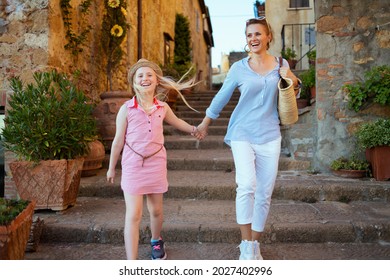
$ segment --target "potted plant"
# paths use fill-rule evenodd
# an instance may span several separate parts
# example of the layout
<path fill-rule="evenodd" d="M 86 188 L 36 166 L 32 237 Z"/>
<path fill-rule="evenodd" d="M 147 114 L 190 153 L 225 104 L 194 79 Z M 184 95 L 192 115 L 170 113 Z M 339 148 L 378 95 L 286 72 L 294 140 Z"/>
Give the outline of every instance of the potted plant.
<path fill-rule="evenodd" d="M 316 76 L 315 67 L 311 66 L 310 66 L 308 70 L 306 70 L 299 75 L 300 78 L 302 83 L 302 91 L 308 93 L 308 98 L 311 99 L 315 98 L 316 94 Z"/>
<path fill-rule="evenodd" d="M 370 164 L 365 160 L 359 159 L 352 155 L 352 159 L 348 159 L 344 157 L 340 157 L 335 160 L 332 161 L 330 167 L 331 168 L 333 173 L 337 176 L 349 178 L 360 178 L 366 176 L 369 171 Z"/>
<path fill-rule="evenodd" d="M 352 84 L 343 85 L 342 89 L 347 93 L 348 97 L 348 108 L 357 112 L 364 109 L 374 103 L 380 104 L 384 106 L 386 105 L 390 105 L 390 65 L 382 65 L 380 66 L 376 66 L 365 72 L 364 75 L 365 79 Z"/>
<path fill-rule="evenodd" d="M 300 95 L 298 99 L 296 99 L 298 109 L 302 109 L 310 105 L 310 92 L 303 88 L 301 89 Z"/>
<path fill-rule="evenodd" d="M 92 115 L 92 106 L 88 101 L 86 97 L 71 81 L 66 75 L 53 70 L 46 72 L 35 72 L 33 75 L 35 83 L 24 85 L 19 77 L 10 78 L 10 86 L 13 92 L 9 99 L 9 108 L 7 112 L 3 134 L 4 148 L 16 154 L 17 160 L 9 163 L 13 179 L 20 197 L 26 200 L 35 200 L 37 209 L 43 209 L 62 210 L 75 204 L 77 196 L 84 157 L 88 151 L 89 143 L 97 139 L 96 122 Z"/>
<path fill-rule="evenodd" d="M 31 201 L 0 198 L 0 260 L 20 260 L 24 259 L 26 247 L 29 239 L 31 224 L 32 226 L 32 219 L 34 212 L 35 202 Z"/>
<path fill-rule="evenodd" d="M 390 179 L 390 119 L 379 119 L 372 122 L 364 123 L 360 126 L 356 132 L 357 143 L 360 148 L 365 151 L 366 159 L 371 163 L 373 176 L 377 180 L 385 180 Z"/>
<path fill-rule="evenodd" d="M 107 86 L 111 92 L 112 90 L 112 73 L 116 70 L 120 63 L 124 53 L 121 46 L 126 36 L 128 26 L 126 18 L 127 14 L 126 8 L 127 8 L 127 0 L 104 0 L 104 11 L 101 34 L 101 44 L 102 50 L 105 55 L 105 69 L 107 77 Z"/>
<path fill-rule="evenodd" d="M 308 61 L 310 66 L 311 66 L 315 67 L 316 59 L 316 50 L 312 50 L 308 52 L 307 55 Z"/>
<path fill-rule="evenodd" d="M 94 109 L 93 114 L 97 121 L 98 131 L 107 152 L 110 150 L 113 139 L 115 135 L 116 123 L 116 117 L 119 110 L 123 103 L 131 98 L 133 94 L 129 91 L 123 90 L 113 90 L 113 75 L 121 64 L 124 53 L 122 44 L 124 43 L 129 25 L 126 18 L 127 14 L 127 0 L 104 0 L 104 13 L 102 22 L 101 37 L 101 50 L 103 54 L 103 60 L 104 70 L 107 78 L 106 91 L 100 94 L 101 101 Z"/>
<path fill-rule="evenodd" d="M 297 62 L 296 58 L 297 56 L 295 50 L 292 49 L 288 47 L 286 49 L 282 49 L 281 54 L 282 57 L 287 60 L 291 69 L 295 69 Z"/>

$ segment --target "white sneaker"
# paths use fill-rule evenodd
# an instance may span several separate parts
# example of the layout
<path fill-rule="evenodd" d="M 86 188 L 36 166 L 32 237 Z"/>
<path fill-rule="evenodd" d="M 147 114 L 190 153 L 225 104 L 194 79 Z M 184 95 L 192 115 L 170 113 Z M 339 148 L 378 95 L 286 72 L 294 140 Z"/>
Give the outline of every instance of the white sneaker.
<path fill-rule="evenodd" d="M 263 260 L 263 258 L 260 252 L 260 245 L 258 241 L 253 241 L 253 249 L 254 259 L 257 260 Z"/>
<path fill-rule="evenodd" d="M 254 253 L 252 243 L 253 243 L 252 241 L 242 240 L 240 245 L 238 246 L 240 249 L 240 255 L 239 260 L 253 260 L 254 258 Z"/>

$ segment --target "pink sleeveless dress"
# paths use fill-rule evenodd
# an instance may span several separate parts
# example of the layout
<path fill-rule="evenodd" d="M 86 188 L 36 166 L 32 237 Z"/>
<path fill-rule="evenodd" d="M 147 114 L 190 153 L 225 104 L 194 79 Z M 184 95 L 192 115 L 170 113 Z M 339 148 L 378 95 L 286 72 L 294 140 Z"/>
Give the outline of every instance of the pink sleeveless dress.
<path fill-rule="evenodd" d="M 167 171 L 167 158 L 166 151 L 164 146 L 163 123 L 165 116 L 165 111 L 164 107 L 168 104 L 154 99 L 154 109 L 148 114 L 139 106 L 135 97 L 125 103 L 128 109 L 127 122 L 127 126 L 121 164 L 122 168 L 121 187 L 124 192 L 135 195 L 151 194 L 156 193 L 164 193 L 168 190 Z"/>

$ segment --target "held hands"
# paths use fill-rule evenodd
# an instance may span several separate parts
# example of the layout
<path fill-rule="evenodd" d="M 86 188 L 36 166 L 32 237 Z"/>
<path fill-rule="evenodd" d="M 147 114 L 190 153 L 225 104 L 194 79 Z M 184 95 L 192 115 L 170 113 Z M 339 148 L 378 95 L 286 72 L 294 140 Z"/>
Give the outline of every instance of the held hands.
<path fill-rule="evenodd" d="M 206 137 L 208 133 L 207 134 L 208 130 L 208 125 L 203 122 L 199 125 L 198 125 L 196 130 L 197 134 L 197 139 L 201 140 L 205 138 Z"/>

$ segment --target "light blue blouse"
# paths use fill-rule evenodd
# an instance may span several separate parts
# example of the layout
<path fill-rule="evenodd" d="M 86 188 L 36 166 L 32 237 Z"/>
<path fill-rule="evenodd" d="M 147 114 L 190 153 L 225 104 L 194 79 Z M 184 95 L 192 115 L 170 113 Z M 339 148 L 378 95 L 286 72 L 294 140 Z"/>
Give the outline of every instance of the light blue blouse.
<path fill-rule="evenodd" d="M 279 80 L 279 65 L 277 57 L 276 59 L 277 63 L 274 69 L 263 76 L 257 73 L 251 69 L 248 63 L 249 57 L 236 62 L 232 65 L 221 88 L 215 96 L 206 111 L 206 116 L 212 119 L 217 119 L 222 110 L 231 98 L 236 88 L 238 88 L 240 95 L 239 100 L 230 118 L 226 136 L 224 142 L 230 146 L 231 141 L 247 141 L 253 144 L 263 144 L 275 140 L 281 136 L 277 106 L 277 99 L 278 93 L 277 84 Z M 288 62 L 283 59 L 283 66 L 288 66 Z"/>

